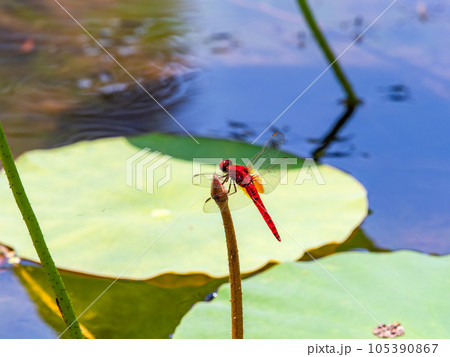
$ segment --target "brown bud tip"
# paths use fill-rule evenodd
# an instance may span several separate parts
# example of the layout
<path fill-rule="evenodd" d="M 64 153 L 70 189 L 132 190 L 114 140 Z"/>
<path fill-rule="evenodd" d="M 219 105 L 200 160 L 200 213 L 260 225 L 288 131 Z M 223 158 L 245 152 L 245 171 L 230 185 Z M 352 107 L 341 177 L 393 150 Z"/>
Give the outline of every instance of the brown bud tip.
<path fill-rule="evenodd" d="M 227 190 L 223 185 L 219 178 L 216 174 L 214 174 L 211 185 L 211 196 L 214 200 L 218 200 L 222 201 L 227 199 L 227 195 L 228 191 Z"/>

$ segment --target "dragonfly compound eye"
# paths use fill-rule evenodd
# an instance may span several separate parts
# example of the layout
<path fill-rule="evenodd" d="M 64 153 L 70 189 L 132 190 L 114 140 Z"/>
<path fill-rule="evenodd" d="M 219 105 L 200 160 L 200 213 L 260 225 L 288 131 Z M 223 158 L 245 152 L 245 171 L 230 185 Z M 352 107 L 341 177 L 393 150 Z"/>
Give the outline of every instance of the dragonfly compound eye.
<path fill-rule="evenodd" d="M 227 172 L 228 167 L 231 165 L 231 160 L 227 159 L 228 160 L 222 160 L 224 161 L 220 162 L 219 167 L 221 171 L 226 172 Z"/>

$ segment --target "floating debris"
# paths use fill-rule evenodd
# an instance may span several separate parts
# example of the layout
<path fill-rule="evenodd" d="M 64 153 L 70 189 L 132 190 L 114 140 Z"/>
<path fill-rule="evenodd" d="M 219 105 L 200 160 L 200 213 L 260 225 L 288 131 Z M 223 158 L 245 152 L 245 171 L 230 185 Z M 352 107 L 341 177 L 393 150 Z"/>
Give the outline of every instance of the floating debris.
<path fill-rule="evenodd" d="M 208 37 L 206 42 L 211 45 L 211 51 L 215 54 L 223 54 L 231 52 L 239 46 L 239 42 L 231 33 L 223 32 L 218 32 L 212 34 Z"/>
<path fill-rule="evenodd" d="M 77 82 L 78 87 L 81 88 L 85 89 L 93 87 L 92 86 L 92 80 L 91 80 L 87 78 L 81 78 L 83 79 L 79 79 Z"/>
<path fill-rule="evenodd" d="M 0 268 L 4 268 L 8 266 L 19 264 L 21 260 L 17 255 L 15 251 L 11 250 L 6 247 L 2 245 L 0 245 Z"/>
<path fill-rule="evenodd" d="M 140 26 L 134 29 L 134 34 L 140 37 L 144 36 L 147 32 L 147 28 L 143 26 Z"/>
<path fill-rule="evenodd" d="M 393 85 L 388 88 L 388 92 L 387 94 L 388 98 L 392 101 L 401 102 L 406 101 L 411 98 L 411 93 L 408 87 L 404 85 L 400 84 L 396 84 L 398 85 Z"/>
<path fill-rule="evenodd" d="M 128 83 L 113 83 L 115 84 L 106 85 L 98 89 L 99 91 L 100 92 L 105 95 L 109 95 L 118 92 L 122 92 L 126 90 L 128 86 Z"/>
<path fill-rule="evenodd" d="M 418 17 L 420 21 L 425 22 L 429 19 L 428 8 L 426 3 L 424 2 L 419 2 L 416 6 L 416 10 Z"/>
<path fill-rule="evenodd" d="M 115 27 L 119 27 L 121 24 L 121 19 L 116 17 L 115 17 L 113 18 L 112 18 L 108 21 L 110 26 Z"/>
<path fill-rule="evenodd" d="M 112 37 L 113 35 L 113 30 L 110 28 L 102 28 L 99 33 L 100 33 L 101 38 L 102 37 Z"/>
<path fill-rule="evenodd" d="M 297 34 L 297 47 L 300 48 L 304 48 L 306 47 L 306 43 L 307 33 L 304 31 L 298 31 Z"/>
<path fill-rule="evenodd" d="M 356 41 L 357 44 L 361 43 L 363 39 L 362 33 L 363 33 L 364 18 L 360 15 L 358 15 L 351 20 L 347 20 L 340 23 L 340 27 L 343 31 L 348 32 L 351 38 Z"/>
<path fill-rule="evenodd" d="M 118 46 L 117 49 L 117 54 L 123 57 L 125 57 L 137 53 L 137 51 L 136 47 L 132 46 Z"/>
<path fill-rule="evenodd" d="M 131 44 L 136 44 L 138 42 L 138 38 L 136 36 L 132 35 L 127 35 L 122 38 L 123 43 L 130 45 Z"/>
<path fill-rule="evenodd" d="M 28 38 L 24 41 L 23 41 L 20 47 L 20 51 L 23 53 L 28 53 L 34 50 L 35 48 L 35 43 L 33 39 L 32 38 Z"/>
<path fill-rule="evenodd" d="M 85 47 L 84 46 L 83 51 L 85 55 L 93 57 L 94 56 L 98 56 L 100 53 L 100 49 L 98 47 L 94 47 L 88 46 L 90 47 Z"/>
<path fill-rule="evenodd" d="M 359 27 L 363 26 L 364 22 L 364 18 L 361 16 L 356 16 L 353 21 L 353 25 L 356 27 Z"/>
<path fill-rule="evenodd" d="M 113 75 L 108 72 L 104 72 L 104 71 L 100 73 L 99 73 L 98 77 L 99 81 L 101 81 L 103 83 L 111 82 L 114 78 Z"/>
<path fill-rule="evenodd" d="M 378 337 L 383 338 L 393 338 L 401 336 L 405 334 L 404 328 L 399 322 L 395 322 L 389 325 L 383 324 L 378 326 L 372 330 L 372 333 Z"/>
<path fill-rule="evenodd" d="M 109 47 L 113 46 L 114 42 L 110 39 L 108 38 L 99 38 L 98 41 L 99 44 L 104 47 Z"/>
<path fill-rule="evenodd" d="M 213 292 L 209 294 L 205 297 L 204 301 L 207 302 L 211 301 L 218 296 L 217 292 Z"/>

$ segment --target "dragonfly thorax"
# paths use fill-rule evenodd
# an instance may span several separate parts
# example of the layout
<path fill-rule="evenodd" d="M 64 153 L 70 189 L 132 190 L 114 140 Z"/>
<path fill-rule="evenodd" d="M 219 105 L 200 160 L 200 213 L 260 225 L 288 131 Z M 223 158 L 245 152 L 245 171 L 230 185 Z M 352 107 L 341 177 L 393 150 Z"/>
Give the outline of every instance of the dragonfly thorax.
<path fill-rule="evenodd" d="M 244 187 L 248 186 L 248 185 L 253 183 L 252 178 L 247 168 L 243 166 L 237 165 L 230 165 L 232 166 L 228 166 L 228 170 L 227 172 L 230 178 L 238 184 L 239 186 Z"/>

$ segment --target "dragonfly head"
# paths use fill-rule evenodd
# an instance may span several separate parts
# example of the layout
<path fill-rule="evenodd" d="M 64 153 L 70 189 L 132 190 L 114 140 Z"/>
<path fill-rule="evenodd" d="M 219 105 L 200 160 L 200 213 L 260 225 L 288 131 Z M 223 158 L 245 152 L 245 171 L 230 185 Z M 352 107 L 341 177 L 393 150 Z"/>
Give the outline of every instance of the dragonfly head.
<path fill-rule="evenodd" d="M 226 172 L 228 171 L 228 167 L 232 165 L 232 161 L 229 159 L 227 159 L 220 162 L 219 167 L 221 171 Z"/>

